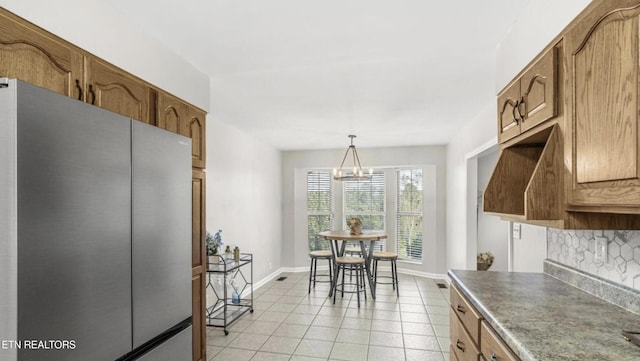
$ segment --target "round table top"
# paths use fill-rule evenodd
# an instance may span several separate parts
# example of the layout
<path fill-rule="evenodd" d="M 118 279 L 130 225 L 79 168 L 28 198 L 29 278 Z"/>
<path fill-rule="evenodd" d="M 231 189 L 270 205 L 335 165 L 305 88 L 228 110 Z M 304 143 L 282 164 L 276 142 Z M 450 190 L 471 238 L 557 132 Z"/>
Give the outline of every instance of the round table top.
<path fill-rule="evenodd" d="M 384 231 L 378 231 L 374 230 L 368 231 L 363 231 L 363 233 L 358 235 L 351 235 L 349 231 L 339 230 L 333 230 L 331 231 L 320 232 L 318 235 L 323 238 L 327 240 L 370 240 L 368 241 L 374 240 L 385 239 L 388 237 Z"/>

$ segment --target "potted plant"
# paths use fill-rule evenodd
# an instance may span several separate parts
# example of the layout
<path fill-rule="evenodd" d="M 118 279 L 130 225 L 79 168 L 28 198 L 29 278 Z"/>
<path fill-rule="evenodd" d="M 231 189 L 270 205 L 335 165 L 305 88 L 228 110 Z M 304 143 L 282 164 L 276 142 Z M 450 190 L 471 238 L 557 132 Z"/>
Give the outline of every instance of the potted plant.
<path fill-rule="evenodd" d="M 477 254 L 477 270 L 485 271 L 489 269 L 493 263 L 494 259 L 494 255 L 490 252 L 486 252 L 482 253 Z"/>
<path fill-rule="evenodd" d="M 219 263 L 219 256 L 220 248 L 223 244 L 221 237 L 222 230 L 220 229 L 213 235 L 209 232 L 207 232 L 205 241 L 206 249 L 208 257 L 208 263 L 212 263 L 215 264 Z"/>

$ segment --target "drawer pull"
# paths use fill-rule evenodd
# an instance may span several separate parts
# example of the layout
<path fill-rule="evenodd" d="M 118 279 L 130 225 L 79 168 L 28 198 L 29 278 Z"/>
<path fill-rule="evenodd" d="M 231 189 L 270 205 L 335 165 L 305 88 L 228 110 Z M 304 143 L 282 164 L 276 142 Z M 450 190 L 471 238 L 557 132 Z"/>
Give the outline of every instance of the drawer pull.
<path fill-rule="evenodd" d="M 456 343 L 456 347 L 462 351 L 463 352 L 465 352 L 465 347 L 464 343 L 463 343 L 459 340 L 457 340 Z"/>
<path fill-rule="evenodd" d="M 524 98 L 524 96 L 523 96 L 520 101 L 518 105 L 518 102 L 516 105 L 518 116 L 522 123 L 524 123 L 525 119 L 526 110 L 526 106 Z M 525 109 L 522 113 L 521 111 L 521 107 L 525 106 Z"/>
<path fill-rule="evenodd" d="M 82 88 L 78 79 L 75 80 L 76 87 L 78 91 L 78 99 L 76 100 L 82 101 L 83 99 L 83 92 Z"/>
<path fill-rule="evenodd" d="M 456 310 L 461 313 L 464 314 L 466 313 L 466 309 L 462 306 L 461 305 L 457 305 L 457 306 Z"/>
<path fill-rule="evenodd" d="M 512 113 L 513 119 L 516 125 L 517 125 L 521 117 L 519 109 L 520 104 L 520 100 L 517 100 L 514 106 L 513 105 Z M 519 114 L 517 115 L 516 116 L 516 111 Z"/>
<path fill-rule="evenodd" d="M 498 361 L 498 359 L 495 353 L 492 352 L 491 354 L 491 358 L 490 361 Z"/>
<path fill-rule="evenodd" d="M 91 104 L 94 105 L 95 105 L 96 95 L 91 84 L 89 86 L 89 93 L 91 96 Z"/>

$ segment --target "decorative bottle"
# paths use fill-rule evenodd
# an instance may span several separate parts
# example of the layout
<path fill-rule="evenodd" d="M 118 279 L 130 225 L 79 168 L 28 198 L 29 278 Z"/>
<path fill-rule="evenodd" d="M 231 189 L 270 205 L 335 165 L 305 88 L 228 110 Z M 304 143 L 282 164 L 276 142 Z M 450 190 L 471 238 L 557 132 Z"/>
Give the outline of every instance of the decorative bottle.
<path fill-rule="evenodd" d="M 234 249 L 233 253 L 234 255 L 234 260 L 235 262 L 239 262 L 240 260 L 240 251 L 238 247 L 236 246 Z"/>
<path fill-rule="evenodd" d="M 229 245 L 227 245 L 225 251 L 225 259 L 227 260 L 231 260 L 232 258 L 232 252 Z"/>

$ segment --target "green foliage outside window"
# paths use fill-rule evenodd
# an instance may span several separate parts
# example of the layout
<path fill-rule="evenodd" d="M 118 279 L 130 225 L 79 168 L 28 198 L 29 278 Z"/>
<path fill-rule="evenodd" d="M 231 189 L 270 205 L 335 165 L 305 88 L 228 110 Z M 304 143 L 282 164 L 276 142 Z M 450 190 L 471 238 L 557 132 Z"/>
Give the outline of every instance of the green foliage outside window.
<path fill-rule="evenodd" d="M 327 241 L 318 237 L 318 233 L 332 229 L 332 199 L 331 178 L 330 171 L 309 171 L 307 175 L 307 200 L 308 234 L 308 243 L 310 251 L 319 250 L 327 250 L 331 247 Z"/>
<path fill-rule="evenodd" d="M 407 169 L 398 171 L 398 191 L 397 214 L 397 227 L 396 231 L 397 249 L 400 258 L 415 260 L 422 260 L 423 230 L 422 218 L 423 203 L 422 180 L 422 169 Z"/>

